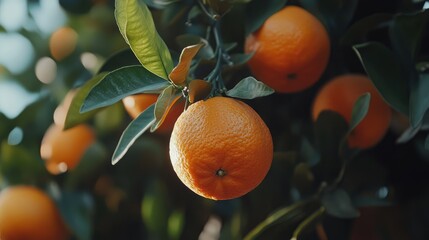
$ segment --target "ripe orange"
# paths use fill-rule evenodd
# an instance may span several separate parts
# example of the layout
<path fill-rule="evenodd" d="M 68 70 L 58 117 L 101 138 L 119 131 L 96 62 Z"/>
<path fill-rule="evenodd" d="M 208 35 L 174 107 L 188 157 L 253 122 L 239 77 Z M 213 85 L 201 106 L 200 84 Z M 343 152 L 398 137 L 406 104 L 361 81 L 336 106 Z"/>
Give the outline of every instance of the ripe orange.
<path fill-rule="evenodd" d="M 320 89 L 314 101 L 312 112 L 313 119 L 316 120 L 320 112 L 324 110 L 331 110 L 337 112 L 348 122 L 350 122 L 353 107 L 356 100 L 363 94 L 367 92 L 371 93 L 371 99 L 369 109 L 367 115 L 362 121 L 352 132 L 348 139 L 349 146 L 352 147 L 365 149 L 375 146 L 384 136 L 389 126 L 392 114 L 389 106 L 384 101 L 373 85 L 369 78 L 363 75 L 351 74 L 344 74 L 333 79 Z"/>
<path fill-rule="evenodd" d="M 61 126 L 53 124 L 46 132 L 41 145 L 41 156 L 44 160 L 48 171 L 53 174 L 57 174 L 62 173 L 77 166 L 80 160 L 87 149 L 95 140 L 95 134 L 91 127 L 84 124 L 79 125 L 64 131 Z"/>
<path fill-rule="evenodd" d="M 231 199 L 244 195 L 259 185 L 266 175 L 271 165 L 273 154 L 273 144 L 270 131 L 258 114 L 250 107 L 244 103 L 235 99 L 223 97 L 215 97 L 204 101 L 199 101 L 191 105 L 178 119 L 173 130 L 170 141 L 170 156 L 173 168 L 182 182 L 194 192 L 204 197 L 217 200 Z"/>
<path fill-rule="evenodd" d="M 295 6 L 287 6 L 267 19 L 260 29 L 247 37 L 245 43 L 245 53 L 255 52 L 248 64 L 255 77 L 268 85 L 278 92 L 285 93 L 297 92 L 308 88 L 317 82 L 327 65 L 330 53 L 330 43 L 328 33 L 322 24 L 318 19 L 302 8 Z"/>
<path fill-rule="evenodd" d="M 61 240 L 68 239 L 69 233 L 62 219 L 56 206 L 49 196 L 40 190 L 34 187 L 21 185 L 23 186 L 15 186 L 6 188 L 0 192 L 0 238 L 3 240 Z"/>
<path fill-rule="evenodd" d="M 130 116 L 134 119 L 142 112 L 148 108 L 148 107 L 156 102 L 158 98 L 158 94 L 139 94 L 137 95 L 132 95 L 126 97 L 122 100 L 124 107 Z M 171 132 L 177 119 L 183 111 L 185 102 L 180 98 L 173 106 L 170 110 L 166 118 L 160 127 L 155 131 L 157 132 L 166 134 Z"/>
<path fill-rule="evenodd" d="M 72 54 L 76 48 L 78 37 L 78 35 L 75 30 L 69 27 L 62 27 L 53 32 L 53 33 L 50 38 L 49 43 L 49 47 L 52 57 L 56 60 L 62 60 Z"/>

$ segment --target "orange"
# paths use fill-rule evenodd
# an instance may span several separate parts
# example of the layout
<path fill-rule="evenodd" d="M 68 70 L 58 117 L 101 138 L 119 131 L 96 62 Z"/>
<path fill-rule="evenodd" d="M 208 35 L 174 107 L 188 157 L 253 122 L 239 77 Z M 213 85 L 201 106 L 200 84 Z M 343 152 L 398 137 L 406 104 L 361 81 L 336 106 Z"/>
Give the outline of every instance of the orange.
<path fill-rule="evenodd" d="M 78 164 L 87 149 L 95 140 L 95 133 L 90 126 L 83 124 L 79 125 L 64 131 L 61 126 L 53 124 L 48 129 L 44 136 L 41 146 L 41 156 L 44 160 L 48 171 L 53 174 L 57 174 L 62 173 L 70 169 L 74 169 Z"/>
<path fill-rule="evenodd" d="M 170 157 L 173 168 L 182 182 L 194 192 L 204 197 L 216 200 L 222 200 L 236 198 L 247 193 L 259 185 L 266 175 L 271 165 L 273 154 L 273 144 L 270 131 L 258 114 L 250 107 L 242 102 L 231 98 L 221 97 L 215 97 L 204 101 L 199 101 L 191 105 L 177 120 L 170 139 Z"/>
<path fill-rule="evenodd" d="M 23 186 L 15 186 L 6 188 L 0 192 L 0 238 L 3 240 L 63 240 L 68 239 L 69 233 L 62 219 L 56 206 L 50 197 L 42 191 L 34 187 L 21 185 Z"/>
<path fill-rule="evenodd" d="M 58 61 L 62 60 L 72 54 L 76 48 L 78 37 L 78 35 L 75 30 L 69 27 L 62 27 L 53 32 L 53 33 L 50 38 L 49 43 L 49 47 L 51 54 L 54 59 Z"/>
<path fill-rule="evenodd" d="M 344 74 L 336 77 L 323 86 L 318 93 L 314 101 L 312 112 L 313 119 L 316 120 L 320 112 L 324 110 L 331 110 L 340 114 L 349 123 L 351 119 L 352 109 L 357 99 L 362 95 L 368 91 L 371 95 L 371 99 L 369 109 L 367 115 L 361 122 L 352 132 L 348 139 L 349 146 L 355 148 L 360 148 L 365 149 L 375 146 L 384 136 L 389 127 L 392 114 L 389 106 L 384 101 L 368 77 L 363 75 L 351 74 Z"/>
<path fill-rule="evenodd" d="M 128 113 L 134 120 L 137 116 L 157 101 L 159 94 L 136 94 L 138 95 L 133 95 L 125 97 L 122 101 L 125 109 Z M 168 113 L 164 121 L 160 127 L 155 131 L 157 132 L 166 134 L 171 132 L 175 123 L 177 119 L 183 111 L 185 102 L 180 98 L 173 106 Z"/>
<path fill-rule="evenodd" d="M 289 93 L 301 91 L 308 88 L 317 82 L 327 65 L 330 53 L 330 43 L 328 33 L 322 24 L 318 19 L 302 8 L 295 6 L 288 6 L 269 17 L 261 27 L 255 32 L 247 37 L 245 43 L 245 53 L 255 52 L 253 56 L 248 63 L 251 71 L 256 78 L 265 83 L 276 91 L 282 93 Z"/>

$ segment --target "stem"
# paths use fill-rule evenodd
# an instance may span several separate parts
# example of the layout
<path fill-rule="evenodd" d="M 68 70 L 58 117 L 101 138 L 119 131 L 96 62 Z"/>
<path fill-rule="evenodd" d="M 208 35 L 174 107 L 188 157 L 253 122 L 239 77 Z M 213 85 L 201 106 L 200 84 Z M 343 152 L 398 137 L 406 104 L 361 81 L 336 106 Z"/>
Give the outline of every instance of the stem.
<path fill-rule="evenodd" d="M 316 221 L 324 214 L 326 209 L 322 206 L 316 211 L 308 217 L 302 222 L 300 223 L 294 232 L 292 237 L 291 240 L 298 240 L 298 238 L 308 226 Z"/>
<path fill-rule="evenodd" d="M 225 59 L 224 56 L 225 52 L 223 44 L 223 41 L 220 35 L 220 25 L 219 20 L 216 20 L 212 28 L 214 37 L 216 44 L 216 64 L 213 70 L 208 74 L 207 78 L 206 78 L 208 82 L 212 83 L 213 87 L 211 94 L 212 95 L 222 94 L 223 93 L 227 90 L 222 78 L 222 68 L 225 63 Z"/>
<path fill-rule="evenodd" d="M 212 21 L 212 25 L 208 27 L 207 40 L 210 36 L 210 32 L 214 33 L 213 34 L 216 45 L 215 57 L 216 59 L 216 64 L 214 68 L 205 78 L 208 82 L 212 84 L 212 88 L 210 96 L 214 96 L 226 92 L 227 90 L 222 78 L 222 70 L 223 66 L 226 62 L 225 53 L 226 53 L 220 31 L 220 19 L 219 15 L 211 14 L 204 4 L 199 0 L 197 2 L 202 10 L 208 17 Z"/>

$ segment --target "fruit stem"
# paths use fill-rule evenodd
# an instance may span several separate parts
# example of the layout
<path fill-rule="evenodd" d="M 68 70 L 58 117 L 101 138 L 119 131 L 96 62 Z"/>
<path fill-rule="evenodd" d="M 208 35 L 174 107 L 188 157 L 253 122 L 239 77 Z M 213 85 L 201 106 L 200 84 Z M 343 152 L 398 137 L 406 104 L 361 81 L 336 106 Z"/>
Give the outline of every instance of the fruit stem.
<path fill-rule="evenodd" d="M 212 25 L 207 28 L 212 31 L 215 40 L 216 46 L 215 54 L 216 60 L 216 64 L 213 70 L 209 73 L 205 79 L 212 84 L 212 89 L 210 95 L 211 96 L 222 94 L 227 91 L 226 87 L 223 81 L 222 74 L 222 66 L 226 63 L 226 59 L 225 55 L 227 54 L 224 48 L 223 42 L 220 31 L 220 22 L 221 18 L 215 14 L 211 14 L 200 0 L 198 2 L 203 12 L 212 20 Z M 206 34 L 209 36 L 211 34 Z"/>

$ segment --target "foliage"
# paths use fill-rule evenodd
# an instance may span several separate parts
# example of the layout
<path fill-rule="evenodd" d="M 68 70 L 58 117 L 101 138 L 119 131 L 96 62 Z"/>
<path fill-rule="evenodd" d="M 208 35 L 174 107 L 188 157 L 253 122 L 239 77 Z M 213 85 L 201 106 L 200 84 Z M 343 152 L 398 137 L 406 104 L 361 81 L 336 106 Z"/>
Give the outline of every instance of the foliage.
<path fill-rule="evenodd" d="M 68 25 L 77 31 L 80 40 L 72 54 L 56 62 L 56 77 L 52 83 L 39 82 L 33 67 L 17 75 L 0 65 L 0 85 L 5 78 L 11 79 L 27 90 L 38 94 L 36 99 L 17 115 L 11 117 L 0 112 L 0 188 L 21 184 L 34 185 L 46 191 L 56 202 L 75 239 L 197 239 L 213 228 L 218 239 L 323 239 L 323 233 L 330 239 L 359 238 L 354 220 L 365 217 L 363 207 L 380 210 L 380 206 L 396 206 L 402 214 L 388 221 L 381 219 L 369 232 L 384 239 L 394 239 L 402 234 L 411 239 L 427 239 L 429 232 L 415 219 L 429 220 L 427 197 L 429 193 L 426 183 L 429 170 L 429 68 L 428 29 L 429 11 L 416 1 L 395 1 L 390 4 L 354 0 L 348 1 L 178 0 L 61 1 L 60 5 L 67 13 Z M 274 144 L 273 165 L 265 180 L 255 190 L 240 198 L 226 201 L 211 201 L 197 196 L 177 180 L 168 159 L 168 135 L 156 133 L 175 102 L 184 97 L 186 106 L 219 95 L 242 99 L 256 110 L 271 130 Z M 245 37 L 259 28 L 267 18 L 287 5 L 300 5 L 321 20 L 329 32 L 332 49 L 328 67 L 317 84 L 307 90 L 292 94 L 279 94 L 252 76 L 246 64 L 253 54 L 243 54 Z M 323 111 L 315 122 L 311 121 L 310 110 L 316 91 L 333 77 L 348 72 L 366 73 L 394 113 L 389 131 L 381 143 L 369 150 L 349 149 L 346 138 L 366 116 L 372 97 L 365 93 L 356 101 L 349 125 L 338 113 Z M 65 119 L 66 130 L 82 123 L 90 124 L 97 131 L 97 142 L 90 147 L 75 169 L 58 175 L 48 173 L 40 156 L 40 143 L 47 128 L 51 125 L 55 109 L 68 91 L 78 88 Z M 128 95 L 158 93 L 158 101 L 133 120 L 125 115 L 120 101 Z M 36 57 L 50 56 L 47 36 L 33 29 L 22 28 L 17 31 L 29 40 L 34 47 Z M 83 64 L 84 53 L 92 53 L 99 63 L 89 68 Z M 41 1 L 29 1 L 28 5 L 41 6 Z M 0 26 L 1 35 L 9 33 L 6 27 Z M 1 95 L 1 103 L 13 104 Z"/>

